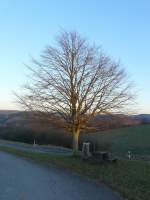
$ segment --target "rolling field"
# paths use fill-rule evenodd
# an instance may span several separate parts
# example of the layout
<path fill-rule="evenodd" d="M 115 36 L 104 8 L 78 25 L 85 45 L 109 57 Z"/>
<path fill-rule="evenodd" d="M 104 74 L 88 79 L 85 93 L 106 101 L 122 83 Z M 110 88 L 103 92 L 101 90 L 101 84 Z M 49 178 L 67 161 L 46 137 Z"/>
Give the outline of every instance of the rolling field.
<path fill-rule="evenodd" d="M 117 155 L 124 156 L 126 156 L 128 151 L 131 151 L 133 154 L 138 155 L 146 155 L 146 156 L 150 155 L 150 124 L 146 125 L 141 125 L 130 127 L 117 129 L 106 131 L 102 131 L 97 133 L 89 134 L 85 134 L 81 137 L 81 141 L 85 140 L 94 142 L 98 147 L 101 150 L 108 150 L 112 152 Z"/>

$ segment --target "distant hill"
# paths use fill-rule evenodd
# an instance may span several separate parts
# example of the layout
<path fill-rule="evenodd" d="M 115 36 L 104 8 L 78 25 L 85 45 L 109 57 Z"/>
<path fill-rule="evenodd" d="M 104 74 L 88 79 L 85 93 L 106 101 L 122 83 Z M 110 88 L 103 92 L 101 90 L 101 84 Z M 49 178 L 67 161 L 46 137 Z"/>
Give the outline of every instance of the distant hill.
<path fill-rule="evenodd" d="M 132 116 L 124 115 L 110 115 L 112 116 L 104 115 L 99 115 L 94 118 L 91 123 L 91 127 L 96 127 L 96 129 L 106 130 L 107 129 L 117 128 L 127 126 L 137 125 L 139 124 L 150 123 L 150 114 L 140 114 L 138 115 L 130 115 Z M 18 126 L 23 127 L 28 126 L 30 123 L 31 125 L 32 114 L 31 112 L 27 112 L 12 110 L 0 110 L 0 127 L 14 126 Z"/>
<path fill-rule="evenodd" d="M 0 110 L 0 127 L 16 126 L 20 126 L 24 127 L 24 126 L 28 125 L 30 118 L 30 116 L 32 116 L 30 112 L 28 114 L 29 117 L 26 116 L 25 118 L 25 112 L 19 111 L 14 111 L 16 110 L 11 111 L 7 110 L 6 111 L 4 110 Z"/>
<path fill-rule="evenodd" d="M 132 116 L 134 117 L 134 119 L 140 120 L 144 123 L 150 123 L 150 114 L 138 114 L 140 115 L 136 115 Z"/>

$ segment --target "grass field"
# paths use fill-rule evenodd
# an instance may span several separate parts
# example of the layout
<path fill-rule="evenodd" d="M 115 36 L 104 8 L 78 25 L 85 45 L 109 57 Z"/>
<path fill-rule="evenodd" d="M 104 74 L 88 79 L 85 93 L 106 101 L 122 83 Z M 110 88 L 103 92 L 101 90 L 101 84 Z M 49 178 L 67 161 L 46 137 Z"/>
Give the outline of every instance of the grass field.
<path fill-rule="evenodd" d="M 142 125 L 124 128 L 110 130 L 106 131 L 102 131 L 97 133 L 89 134 L 84 134 L 81 138 L 81 140 L 88 140 L 92 141 L 97 144 L 98 144 L 99 148 L 99 149 L 103 150 L 107 149 L 114 153 L 115 154 L 122 156 L 125 156 L 127 153 L 127 151 L 131 151 L 133 154 L 142 155 L 150 155 L 150 124 L 148 125 Z"/>
<path fill-rule="evenodd" d="M 104 183 L 109 186 L 115 191 L 119 193 L 123 198 L 130 200 L 149 200 L 150 194 L 150 163 L 150 162 L 121 160 L 116 163 L 110 164 L 92 164 L 81 159 L 77 157 L 73 157 L 57 156 L 40 153 L 26 152 L 16 150 L 12 148 L 4 147 L 0 147 L 0 151 L 3 151 L 14 154 L 21 157 L 32 159 L 32 160 L 45 165 L 48 166 L 51 164 L 55 164 L 55 165 L 65 169 L 70 170 L 77 173 L 94 180 L 100 182 Z"/>

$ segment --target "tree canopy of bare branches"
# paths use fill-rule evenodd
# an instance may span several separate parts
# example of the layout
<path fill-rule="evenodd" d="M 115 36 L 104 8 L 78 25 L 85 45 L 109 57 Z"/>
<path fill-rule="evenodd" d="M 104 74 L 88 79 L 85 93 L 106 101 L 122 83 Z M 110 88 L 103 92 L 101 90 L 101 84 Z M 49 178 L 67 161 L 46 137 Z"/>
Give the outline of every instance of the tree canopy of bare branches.
<path fill-rule="evenodd" d="M 29 68 L 32 73 L 32 77 L 28 84 L 24 88 L 23 94 L 17 95 L 19 103 L 26 109 L 41 114 L 41 116 L 47 116 L 49 119 L 54 121 L 59 118 L 63 121 L 65 127 L 73 133 L 73 148 L 75 152 L 78 150 L 78 141 L 81 129 L 86 128 L 90 120 L 96 115 L 122 111 L 131 101 L 133 97 L 130 85 L 125 72 L 120 66 L 120 64 L 114 61 L 108 56 L 104 54 L 102 50 L 94 45 L 90 45 L 87 40 L 83 38 L 76 32 L 63 32 L 57 39 L 57 46 L 48 46 L 42 54 L 40 61 L 33 60 L 33 65 Z"/>

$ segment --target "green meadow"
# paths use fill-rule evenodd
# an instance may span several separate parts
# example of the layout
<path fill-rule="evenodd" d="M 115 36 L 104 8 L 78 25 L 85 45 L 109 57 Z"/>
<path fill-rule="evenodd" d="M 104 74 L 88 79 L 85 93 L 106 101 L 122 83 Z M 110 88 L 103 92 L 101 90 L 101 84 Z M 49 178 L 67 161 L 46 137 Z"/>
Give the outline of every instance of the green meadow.
<path fill-rule="evenodd" d="M 139 155 L 146 155 L 146 156 L 150 155 L 150 124 L 146 125 L 141 125 L 111 130 L 88 134 L 83 134 L 81 137 L 81 141 L 89 141 L 93 142 L 97 146 L 99 150 L 108 150 L 117 155 L 122 156 L 126 156 L 128 151 L 131 151 L 132 154 Z"/>

